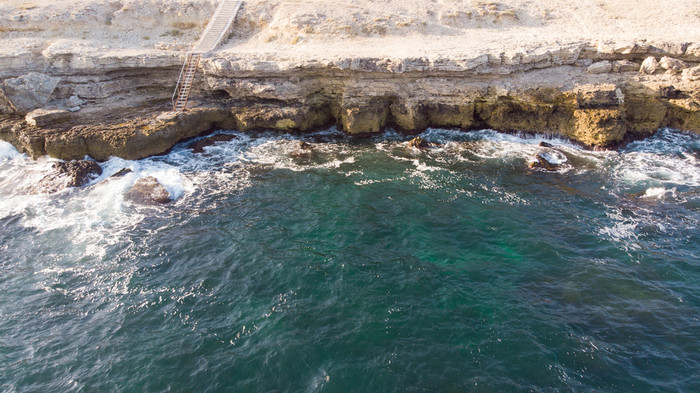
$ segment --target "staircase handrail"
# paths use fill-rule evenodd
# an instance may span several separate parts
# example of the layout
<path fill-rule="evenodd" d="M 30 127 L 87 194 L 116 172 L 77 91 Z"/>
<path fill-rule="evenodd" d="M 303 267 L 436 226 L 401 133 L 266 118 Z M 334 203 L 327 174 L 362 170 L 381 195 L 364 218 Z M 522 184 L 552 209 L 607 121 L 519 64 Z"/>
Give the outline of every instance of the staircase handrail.
<path fill-rule="evenodd" d="M 179 76 L 178 79 L 173 95 L 171 99 L 171 102 L 173 106 L 173 110 L 175 110 L 176 100 L 179 95 L 179 93 L 183 77 L 184 77 L 187 66 L 189 64 L 189 60 L 191 56 L 193 53 L 189 51 L 188 51 Z"/>

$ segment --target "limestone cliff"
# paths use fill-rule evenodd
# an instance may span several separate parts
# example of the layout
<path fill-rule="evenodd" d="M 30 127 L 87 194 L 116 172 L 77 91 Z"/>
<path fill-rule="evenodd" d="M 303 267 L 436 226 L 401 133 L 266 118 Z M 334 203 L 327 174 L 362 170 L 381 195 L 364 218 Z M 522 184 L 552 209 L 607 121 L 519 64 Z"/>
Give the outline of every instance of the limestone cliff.
<path fill-rule="evenodd" d="M 215 128 L 262 129 L 301 131 L 334 125 L 353 135 L 363 135 L 391 127 L 414 133 L 429 127 L 490 128 L 501 130 L 559 134 L 588 146 L 606 148 L 653 133 L 662 126 L 700 132 L 700 43 L 678 39 L 664 40 L 631 39 L 614 41 L 572 38 L 566 40 L 479 44 L 449 49 L 436 35 L 436 50 L 409 50 L 368 48 L 368 54 L 334 52 L 310 55 L 306 52 L 319 47 L 321 34 L 339 35 L 338 31 L 323 33 L 323 23 L 294 27 L 299 31 L 315 27 L 305 35 L 310 45 L 299 47 L 303 55 L 295 57 L 288 47 L 279 46 L 281 27 L 291 23 L 280 14 L 281 3 L 260 0 L 248 3 L 235 23 L 242 36 L 233 38 L 223 50 L 205 56 L 189 110 L 177 115 L 160 115 L 169 109 L 171 93 L 185 54 L 167 29 L 177 24 L 197 32 L 214 4 L 199 0 L 200 7 L 188 8 L 184 2 L 160 0 L 150 12 L 170 15 L 163 25 L 150 27 L 168 41 L 164 43 L 104 47 L 104 39 L 57 39 L 46 32 L 22 33 L 15 23 L 13 31 L 0 32 L 0 41 L 7 44 L 0 52 L 0 137 L 35 157 L 43 154 L 74 160 L 89 155 L 100 161 L 114 155 L 131 159 L 162 153 L 178 142 Z M 486 8 L 472 4 L 472 17 L 442 9 L 438 15 L 424 14 L 425 21 L 453 29 L 455 34 L 479 30 L 474 23 L 487 20 L 502 27 L 494 35 L 515 29 L 545 29 L 546 18 L 515 0 Z M 82 2 L 97 10 L 84 16 L 90 24 L 109 23 L 107 31 L 125 41 L 129 34 L 125 16 L 138 2 L 113 3 L 109 12 L 92 2 Z M 28 28 L 36 25 L 48 6 L 27 11 Z M 402 38 L 401 29 L 422 29 L 409 23 L 406 28 L 395 24 L 382 34 Z M 279 50 L 273 54 L 266 52 L 262 37 L 278 31 L 270 42 Z M 0 18 L 11 18 L 13 9 L 0 7 Z M 179 20 L 166 12 L 169 8 L 182 14 Z M 371 41 L 374 33 L 348 32 L 342 34 L 367 35 Z M 251 42 L 261 46 L 259 51 L 250 51 Z M 136 13 L 132 20 L 147 18 Z"/>

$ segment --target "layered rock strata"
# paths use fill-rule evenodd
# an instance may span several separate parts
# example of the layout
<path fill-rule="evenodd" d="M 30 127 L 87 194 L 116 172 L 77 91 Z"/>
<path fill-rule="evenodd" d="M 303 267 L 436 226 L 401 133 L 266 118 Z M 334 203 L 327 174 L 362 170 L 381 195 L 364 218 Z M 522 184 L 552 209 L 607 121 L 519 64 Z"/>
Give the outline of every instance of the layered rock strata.
<path fill-rule="evenodd" d="M 257 0 L 245 5 L 234 27 L 242 33 L 220 51 L 206 55 L 187 111 L 177 114 L 168 113 L 172 90 L 186 52 L 178 50 L 167 26 L 158 27 L 170 41 L 150 49 L 133 46 L 101 48 L 101 40 L 63 41 L 40 36 L 26 38 L 13 31 L 3 42 L 12 44 L 12 48 L 0 51 L 0 137 L 35 157 L 45 154 L 64 159 L 79 159 L 88 155 L 100 161 L 113 156 L 136 159 L 168 151 L 175 143 L 215 129 L 306 131 L 335 125 L 349 134 L 363 136 L 390 127 L 414 134 L 429 127 L 532 132 L 558 134 L 590 147 L 605 148 L 652 134 L 662 126 L 700 132 L 700 43 L 675 39 L 669 41 L 581 39 L 531 41 L 482 44 L 464 41 L 452 48 L 435 35 L 436 50 L 416 50 L 368 48 L 368 53 L 387 53 L 380 56 L 357 56 L 357 35 L 370 37 L 418 32 L 423 46 L 434 30 L 445 37 L 479 31 L 482 22 L 503 27 L 493 32 L 507 37 L 508 31 L 552 31 L 546 11 L 536 15 L 519 0 L 485 6 L 475 4 L 469 13 L 421 10 L 425 20 L 397 24 L 383 32 L 341 30 L 338 20 L 318 14 L 309 20 L 291 12 L 305 22 L 294 28 L 308 37 L 301 40 L 281 34 L 287 21 L 280 2 Z M 101 16 L 98 12 L 91 24 L 108 23 L 122 43 L 130 34 L 124 18 L 138 2 L 128 2 Z M 307 54 L 323 42 L 312 42 L 333 26 L 327 36 L 352 35 L 353 45 L 345 56 L 340 50 L 328 56 Z M 188 38 L 204 24 L 213 4 L 200 8 L 176 8 L 188 22 Z M 378 26 L 385 22 L 356 17 L 346 26 Z M 279 52 L 265 52 L 267 42 Z M 303 53 L 296 57 L 292 47 L 297 45 Z M 171 15 L 168 23 L 184 25 Z M 250 45 L 260 45 L 260 51 L 251 50 Z M 171 3 L 159 0 L 161 9 Z M 282 47 L 280 40 L 292 39 Z"/>

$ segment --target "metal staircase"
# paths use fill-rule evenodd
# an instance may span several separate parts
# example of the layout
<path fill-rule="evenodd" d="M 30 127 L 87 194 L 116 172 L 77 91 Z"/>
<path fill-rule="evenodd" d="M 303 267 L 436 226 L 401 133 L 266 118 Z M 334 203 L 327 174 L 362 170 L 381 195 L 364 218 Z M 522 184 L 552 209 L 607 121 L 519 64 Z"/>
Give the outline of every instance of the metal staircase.
<path fill-rule="evenodd" d="M 193 48 L 193 52 L 209 52 L 214 50 L 225 37 L 235 18 L 242 3 L 242 0 L 221 0 L 221 1 L 200 39 Z"/>
<path fill-rule="evenodd" d="M 184 110 L 186 106 L 197 69 L 201 58 L 201 54 L 189 52 L 182 69 L 172 98 L 173 108 L 173 112 L 180 112 Z"/>
<path fill-rule="evenodd" d="M 204 31 L 200 39 L 188 53 L 184 63 L 172 98 L 173 112 L 182 112 L 186 107 L 192 85 L 203 53 L 210 52 L 214 50 L 224 38 L 233 23 L 242 3 L 242 0 L 221 0 L 213 16 Z"/>

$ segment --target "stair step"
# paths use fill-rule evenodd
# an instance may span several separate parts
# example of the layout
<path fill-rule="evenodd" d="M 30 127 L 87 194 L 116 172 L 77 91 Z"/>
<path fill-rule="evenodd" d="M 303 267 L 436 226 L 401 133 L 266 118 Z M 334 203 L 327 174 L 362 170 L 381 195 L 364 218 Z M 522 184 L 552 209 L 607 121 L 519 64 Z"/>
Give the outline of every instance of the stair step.
<path fill-rule="evenodd" d="M 224 37 L 225 32 L 229 29 L 242 4 L 242 0 L 221 0 L 220 4 L 205 30 L 204 36 L 196 43 L 193 49 L 194 52 L 213 51 Z M 201 58 L 201 53 L 188 53 L 185 63 L 179 79 L 173 105 L 174 109 L 178 111 L 185 110 L 189 94 L 193 86 L 197 71 Z"/>

